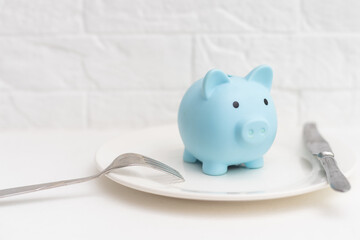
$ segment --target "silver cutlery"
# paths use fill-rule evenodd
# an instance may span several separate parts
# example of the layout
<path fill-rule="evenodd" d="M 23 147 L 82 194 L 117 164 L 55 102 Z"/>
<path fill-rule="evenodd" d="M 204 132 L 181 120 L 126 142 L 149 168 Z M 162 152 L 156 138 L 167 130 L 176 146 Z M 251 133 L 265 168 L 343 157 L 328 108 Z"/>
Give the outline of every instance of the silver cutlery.
<path fill-rule="evenodd" d="M 34 192 L 73 184 L 85 182 L 99 177 L 112 171 L 121 168 L 131 166 L 140 166 L 149 167 L 169 174 L 174 177 L 174 182 L 183 182 L 184 180 L 183 176 L 179 172 L 167 165 L 151 158 L 139 154 L 133 153 L 126 153 L 117 157 L 113 161 L 109 166 L 99 173 L 88 177 L 79 178 L 67 180 L 45 183 L 12 188 L 0 190 L 0 198 L 8 197 L 21 194 Z"/>
<path fill-rule="evenodd" d="M 328 183 L 330 184 L 331 188 L 337 191 L 344 192 L 349 191 L 351 187 L 350 184 L 337 165 L 336 160 L 335 162 L 334 154 L 329 144 L 320 134 L 317 128 L 315 123 L 305 123 L 303 131 L 303 136 L 305 141 L 305 145 L 312 155 L 316 157 L 320 162 L 326 174 Z"/>

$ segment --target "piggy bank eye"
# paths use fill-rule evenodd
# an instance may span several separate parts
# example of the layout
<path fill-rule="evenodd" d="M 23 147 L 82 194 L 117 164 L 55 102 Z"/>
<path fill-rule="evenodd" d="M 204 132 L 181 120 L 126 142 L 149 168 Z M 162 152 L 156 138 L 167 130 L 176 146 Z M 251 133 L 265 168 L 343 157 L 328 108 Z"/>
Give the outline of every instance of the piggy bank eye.
<path fill-rule="evenodd" d="M 240 107 L 239 106 L 239 103 L 236 101 L 233 102 L 233 107 L 236 108 Z"/>
<path fill-rule="evenodd" d="M 265 103 L 263 104 L 268 105 L 268 101 L 265 97 L 264 102 Z"/>

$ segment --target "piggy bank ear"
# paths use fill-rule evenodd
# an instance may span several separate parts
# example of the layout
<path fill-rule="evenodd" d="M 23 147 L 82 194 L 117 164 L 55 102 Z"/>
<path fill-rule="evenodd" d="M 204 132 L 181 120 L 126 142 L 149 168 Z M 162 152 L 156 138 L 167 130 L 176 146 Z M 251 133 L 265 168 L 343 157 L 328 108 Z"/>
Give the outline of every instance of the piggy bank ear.
<path fill-rule="evenodd" d="M 272 68 L 266 65 L 260 65 L 252 70 L 245 78 L 249 81 L 254 81 L 259 83 L 266 87 L 266 88 L 270 90 L 271 88 L 273 76 L 273 73 Z"/>
<path fill-rule="evenodd" d="M 222 84 L 231 82 L 230 81 L 230 80 L 226 74 L 220 70 L 216 69 L 211 69 L 213 70 L 208 71 L 203 80 L 202 88 L 202 92 L 203 96 L 207 99 L 209 98 L 216 87 Z"/>

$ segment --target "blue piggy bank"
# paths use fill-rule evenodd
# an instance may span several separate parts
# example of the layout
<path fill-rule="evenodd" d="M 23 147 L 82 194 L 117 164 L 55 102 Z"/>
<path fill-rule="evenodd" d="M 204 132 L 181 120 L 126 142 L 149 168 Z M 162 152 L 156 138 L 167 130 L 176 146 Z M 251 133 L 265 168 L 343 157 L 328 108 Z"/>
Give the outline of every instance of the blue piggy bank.
<path fill-rule="evenodd" d="M 261 65 L 254 69 L 245 77 L 233 76 L 216 69 L 211 70 L 201 79 L 195 82 L 186 92 L 181 102 L 178 114 L 178 125 L 181 137 L 185 146 L 183 157 L 184 162 L 194 163 L 198 160 L 202 162 L 202 169 L 205 174 L 212 175 L 221 175 L 226 173 L 228 166 L 242 164 L 249 168 L 261 168 L 263 164 L 263 156 L 271 146 L 275 138 L 277 129 L 277 118 L 274 103 L 270 93 L 273 75 L 272 69 L 266 65 Z"/>

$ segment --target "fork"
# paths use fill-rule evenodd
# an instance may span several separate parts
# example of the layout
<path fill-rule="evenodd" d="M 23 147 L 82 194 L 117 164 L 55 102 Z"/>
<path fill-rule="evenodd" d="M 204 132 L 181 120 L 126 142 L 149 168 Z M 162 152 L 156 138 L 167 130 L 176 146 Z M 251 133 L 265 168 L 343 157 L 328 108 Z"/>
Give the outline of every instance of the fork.
<path fill-rule="evenodd" d="M 185 181 L 183 177 L 179 172 L 167 165 L 151 158 L 139 154 L 133 153 L 125 153 L 115 158 L 111 164 L 102 171 L 97 174 L 91 176 L 80 178 L 66 180 L 46 183 L 24 186 L 6 189 L 0 190 L 0 198 L 4 198 L 21 194 L 34 192 L 73 184 L 85 182 L 99 177 L 112 171 L 121 168 L 131 166 L 140 166 L 149 167 L 169 174 L 174 177 L 174 182 L 181 182 Z"/>

